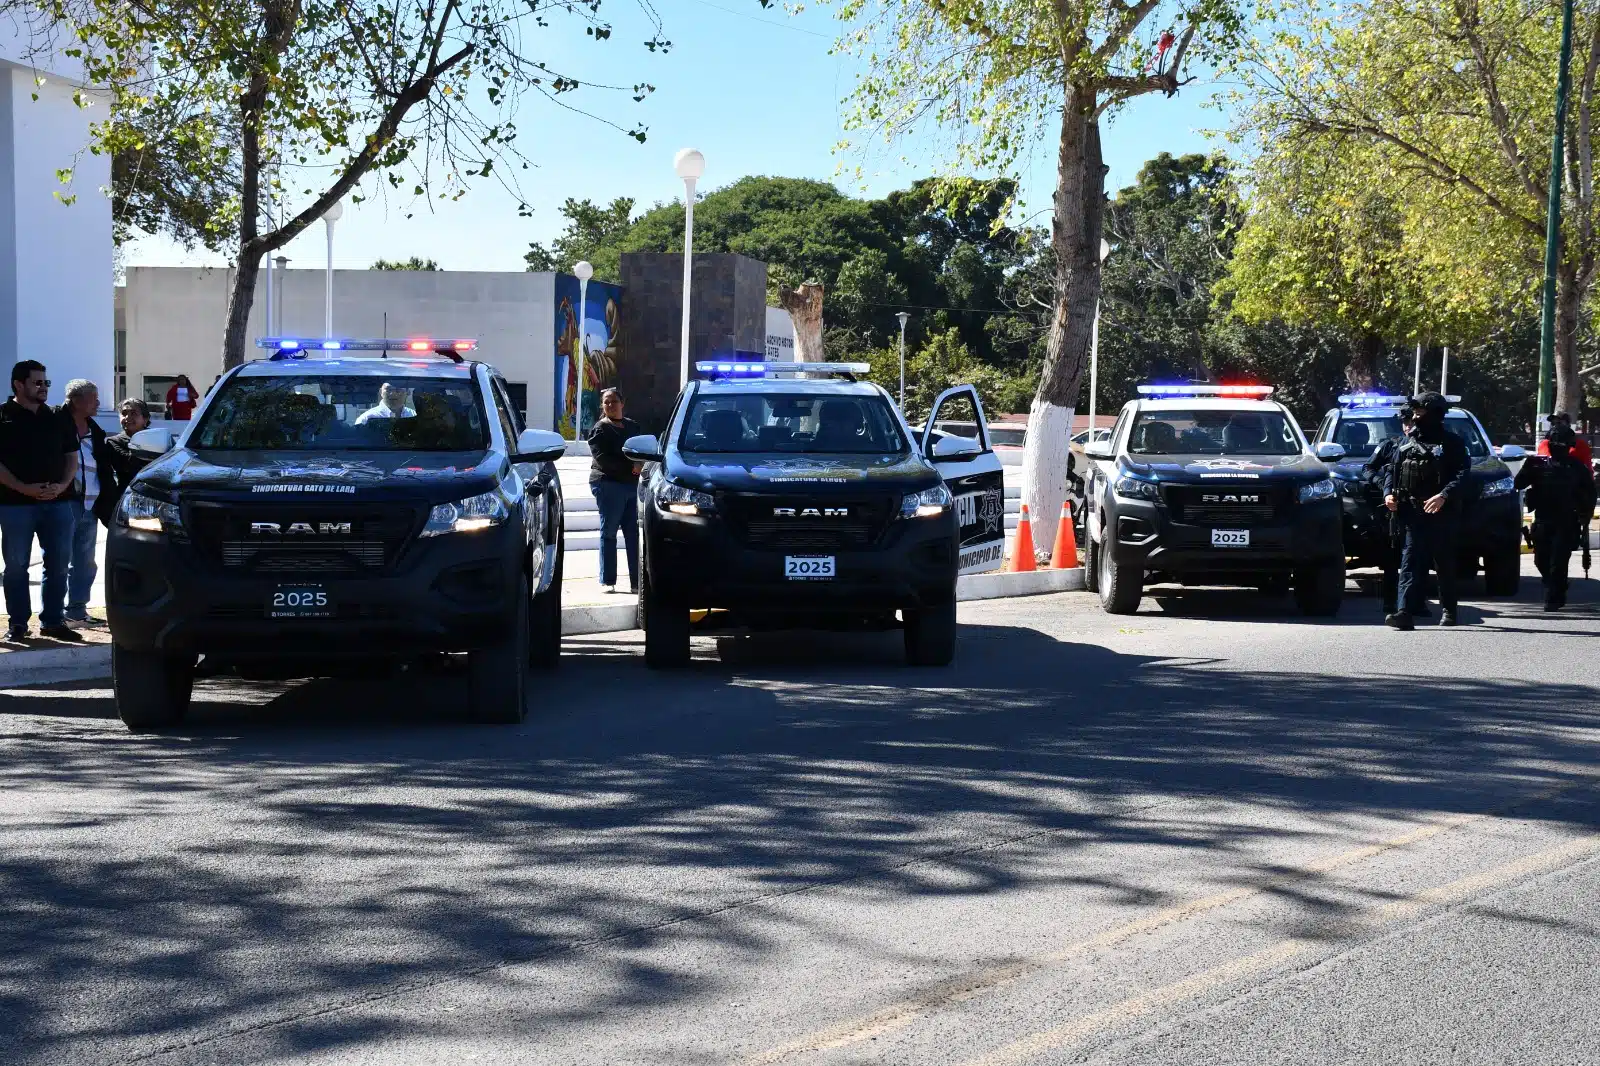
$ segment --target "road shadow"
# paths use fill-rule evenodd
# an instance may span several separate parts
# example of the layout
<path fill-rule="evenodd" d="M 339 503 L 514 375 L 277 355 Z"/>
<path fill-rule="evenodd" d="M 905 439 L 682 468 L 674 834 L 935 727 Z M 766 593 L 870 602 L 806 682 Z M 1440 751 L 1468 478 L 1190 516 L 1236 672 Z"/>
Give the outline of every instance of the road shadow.
<path fill-rule="evenodd" d="M 460 677 L 427 671 L 379 681 L 240 686 L 226 680 L 200 682 L 192 722 L 164 736 L 128 736 L 113 720 L 108 690 L 87 684 L 0 695 L 0 788 L 9 799 L 0 874 L 0 1060 L 17 1064 L 111 1061 L 159 1052 L 231 1027 L 284 1057 L 410 1031 L 424 1022 L 337 1011 L 300 1024 L 273 1024 L 323 1006 L 460 978 L 513 983 L 501 968 L 609 941 L 641 949 L 674 937 L 755 956 L 800 918 L 768 907 L 759 921 L 732 921 L 729 908 L 848 881 L 886 901 L 936 895 L 995 896 L 1031 886 L 1078 885 L 1144 906 L 1162 898 L 1138 872 L 1088 872 L 1085 860 L 1106 843 L 1231 856 L 1241 885 L 1282 876 L 1246 857 L 1252 838 L 1269 831 L 1236 818 L 1152 816 L 1177 802 L 1220 801 L 1347 820 L 1504 811 L 1515 797 L 1578 783 L 1596 763 L 1595 689 L 1552 677 L 1544 683 L 1252 672 L 1062 641 L 1024 626 L 966 625 L 955 667 L 905 668 L 898 636 L 773 635 L 736 642 L 726 662 L 703 640 L 687 671 L 647 672 L 636 636 L 573 639 L 561 668 L 538 681 L 528 723 L 499 728 L 466 725 Z M 547 1030 L 646 1002 L 692 1001 L 714 983 L 617 961 L 605 996 L 539 1014 Z M 1563 808 L 1562 819 L 1590 826 L 1593 805 Z M 1307 885 L 1306 907 L 1327 907 Z"/>

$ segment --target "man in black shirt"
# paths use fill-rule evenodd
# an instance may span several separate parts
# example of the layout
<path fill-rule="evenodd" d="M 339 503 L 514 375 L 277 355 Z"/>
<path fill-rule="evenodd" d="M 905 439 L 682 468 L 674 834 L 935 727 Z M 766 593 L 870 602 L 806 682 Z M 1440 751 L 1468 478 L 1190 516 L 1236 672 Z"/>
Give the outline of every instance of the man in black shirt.
<path fill-rule="evenodd" d="M 31 359 L 15 363 L 12 374 L 12 397 L 0 405 L 0 558 L 4 558 L 3 591 L 9 622 L 7 640 L 26 640 L 32 610 L 28 571 L 35 536 L 41 545 L 44 571 L 40 613 L 41 635 L 60 640 L 78 641 L 83 638 L 64 624 L 69 557 L 75 518 L 72 495 L 77 471 L 79 442 L 70 422 L 46 404 L 49 386 L 44 365 Z"/>
<path fill-rule="evenodd" d="M 1515 485 L 1518 491 L 1525 491 L 1525 504 L 1534 514 L 1532 533 L 1535 561 L 1543 580 L 1546 610 L 1555 611 L 1565 607 L 1571 554 L 1587 538 L 1589 521 L 1595 507 L 1596 493 L 1591 468 L 1574 454 L 1577 438 L 1570 426 L 1553 422 L 1545 442 L 1547 454 L 1529 457 L 1517 474 Z"/>
<path fill-rule="evenodd" d="M 1384 475 L 1385 506 L 1397 516 L 1404 530 L 1397 594 L 1399 608 L 1384 619 L 1391 627 L 1405 632 L 1414 628 L 1414 619 L 1426 606 L 1425 580 L 1431 563 L 1438 580 L 1442 626 L 1457 625 L 1456 536 L 1471 460 L 1462 438 L 1444 427 L 1448 403 L 1439 393 L 1427 393 L 1412 401 L 1415 430 L 1397 447 Z"/>
<path fill-rule="evenodd" d="M 592 457 L 590 485 L 601 514 L 600 583 L 606 592 L 614 592 L 617 579 L 616 538 L 618 530 L 622 531 L 632 591 L 638 591 L 638 518 L 637 503 L 638 467 L 622 453 L 623 444 L 630 437 L 642 433 L 638 423 L 624 416 L 623 400 L 616 388 L 607 388 L 601 395 L 602 417 L 590 429 L 587 437 Z"/>

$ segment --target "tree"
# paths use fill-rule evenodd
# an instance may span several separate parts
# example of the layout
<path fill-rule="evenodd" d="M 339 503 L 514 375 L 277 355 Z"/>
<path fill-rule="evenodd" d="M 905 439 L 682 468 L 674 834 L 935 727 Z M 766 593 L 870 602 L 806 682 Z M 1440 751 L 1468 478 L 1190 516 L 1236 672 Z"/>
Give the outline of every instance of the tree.
<path fill-rule="evenodd" d="M 565 228 L 549 249 L 533 241 L 524 257 L 528 271 L 570 271 L 577 262 L 587 260 L 594 267 L 596 279 L 615 283 L 620 281 L 619 242 L 632 225 L 634 198 L 619 197 L 603 207 L 587 199 L 579 200 L 567 198 L 559 211 L 568 221 Z"/>
<path fill-rule="evenodd" d="M 1376 0 L 1326 14 L 1319 0 L 1289 0 L 1275 23 L 1280 27 L 1242 66 L 1250 108 L 1244 131 L 1269 147 L 1270 159 L 1301 158 L 1312 184 L 1287 210 L 1310 214 L 1314 236 L 1380 234 L 1372 249 L 1385 261 L 1377 272 L 1353 270 L 1318 251 L 1299 269 L 1306 283 L 1283 286 L 1286 305 L 1317 286 L 1354 294 L 1353 317 L 1383 325 L 1394 308 L 1374 307 L 1370 284 L 1386 273 L 1402 279 L 1401 292 L 1415 279 L 1448 278 L 1442 295 L 1459 299 L 1450 313 L 1513 312 L 1529 309 L 1542 265 L 1560 6 L 1512 0 Z M 1594 96 L 1600 69 L 1600 12 L 1580 6 L 1575 29 L 1574 82 L 1562 182 L 1564 239 L 1558 271 L 1556 408 L 1576 415 L 1583 400 L 1577 357 L 1584 305 L 1594 283 L 1598 252 L 1593 157 Z M 1339 188 L 1384 191 L 1361 199 L 1329 228 L 1329 200 L 1338 215 Z M 1284 225 L 1268 220 L 1292 240 L 1309 227 Z M 1404 316 L 1383 328 L 1404 332 Z M 1422 298 L 1405 297 L 1406 304 L 1426 306 Z M 1339 170 L 1355 158 L 1359 171 Z M 1249 290 L 1265 287 L 1246 277 Z"/>
<path fill-rule="evenodd" d="M 855 91 L 847 127 L 900 138 L 927 124 L 940 128 L 952 138 L 952 170 L 957 173 L 1010 173 L 1041 138 L 1055 147 L 1057 166 L 1050 235 L 1055 267 L 1048 338 L 1038 390 L 1032 405 L 1023 468 L 1023 497 L 1036 517 L 1037 535 L 1049 544 L 1065 493 L 1071 418 L 1085 368 L 1095 304 L 1099 294 L 1105 170 L 1101 153 L 1101 119 L 1130 99 L 1153 92 L 1176 93 L 1186 81 L 1183 72 L 1192 47 L 1198 54 L 1227 52 L 1241 27 L 1234 0 L 1081 0 L 1043 4 L 1027 0 L 842 0 L 840 15 L 854 28 L 846 43 L 869 64 Z"/>
<path fill-rule="evenodd" d="M 405 260 L 395 260 L 379 259 L 374 262 L 370 269 L 384 271 L 436 271 L 440 269 L 436 261 L 432 259 L 425 260 L 414 255 Z"/>
<path fill-rule="evenodd" d="M 527 162 L 517 149 L 519 102 L 529 94 L 563 98 L 581 83 L 535 58 L 533 37 L 556 15 L 575 21 L 595 41 L 611 36 L 596 0 L 558 0 L 548 5 L 505 0 L 359 0 L 334 5 L 295 0 L 153 0 L 130 5 L 103 0 L 0 0 L 0 11 L 29 26 L 41 16 L 74 38 L 64 52 L 85 62 L 87 81 L 110 89 L 109 118 L 96 126 L 94 149 L 119 157 L 161 150 L 173 130 L 183 131 L 181 149 L 152 170 L 134 166 L 123 196 L 139 207 L 140 223 L 231 244 L 236 261 L 221 354 L 225 368 L 244 359 L 248 318 L 263 256 L 284 245 L 347 196 L 359 198 L 362 179 L 383 171 L 391 189 L 422 197 L 458 197 L 471 177 L 488 178 L 498 161 Z M 301 187 L 286 222 L 262 224 L 268 200 L 288 198 L 284 167 L 297 176 L 329 171 L 328 181 Z M 151 183 L 172 167 L 194 177 L 200 196 L 163 198 Z M 217 163 L 229 178 L 238 170 L 225 207 L 215 204 Z M 623 91 L 641 100 L 651 87 L 639 83 Z M 657 51 L 670 45 L 655 32 L 645 46 Z M 651 7 L 640 4 L 657 30 Z"/>

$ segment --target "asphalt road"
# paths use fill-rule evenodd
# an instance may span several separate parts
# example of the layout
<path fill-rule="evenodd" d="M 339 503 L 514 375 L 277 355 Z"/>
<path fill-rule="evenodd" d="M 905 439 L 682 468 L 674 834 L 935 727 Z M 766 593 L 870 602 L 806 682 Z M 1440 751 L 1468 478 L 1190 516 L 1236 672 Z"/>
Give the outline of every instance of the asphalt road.
<path fill-rule="evenodd" d="M 1468 604 L 1461 629 L 1382 630 L 1372 598 L 1351 598 L 1337 623 L 1308 622 L 1254 592 L 1201 592 L 1113 620 L 1080 594 L 964 605 L 958 666 L 910 671 L 893 637 L 699 643 L 687 673 L 650 675 L 635 637 L 575 639 L 519 729 L 459 725 L 461 679 L 446 675 L 270 687 L 203 683 L 192 728 L 156 738 L 126 735 L 101 684 L 0 693 L 0 1063 L 162 1063 L 917 1064 L 1593 1063 L 1600 1060 L 1600 729 L 1600 582 L 1575 586 L 1575 608 L 1552 618 L 1525 601 Z"/>

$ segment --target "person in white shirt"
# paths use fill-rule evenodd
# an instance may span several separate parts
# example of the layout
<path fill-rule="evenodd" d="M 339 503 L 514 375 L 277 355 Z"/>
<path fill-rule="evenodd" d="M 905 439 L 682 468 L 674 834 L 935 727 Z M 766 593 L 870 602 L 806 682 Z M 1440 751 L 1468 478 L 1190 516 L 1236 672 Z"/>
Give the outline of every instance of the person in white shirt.
<path fill-rule="evenodd" d="M 72 499 L 75 521 L 69 562 L 68 593 L 65 617 L 68 622 L 89 623 L 88 603 L 98 572 L 96 555 L 99 523 L 110 520 L 106 503 L 113 503 L 118 494 L 116 472 L 100 460 L 109 458 L 105 443 L 106 433 L 94 420 L 99 404 L 98 388 L 94 383 L 84 379 L 75 379 L 66 386 L 66 401 L 60 410 L 61 416 L 68 420 L 79 441 L 78 466 Z"/>
<path fill-rule="evenodd" d="M 396 387 L 385 381 L 380 388 L 380 400 L 379 404 L 360 415 L 356 421 L 356 425 L 362 425 L 375 418 L 404 418 L 415 417 L 416 411 L 408 405 L 409 390 Z"/>

